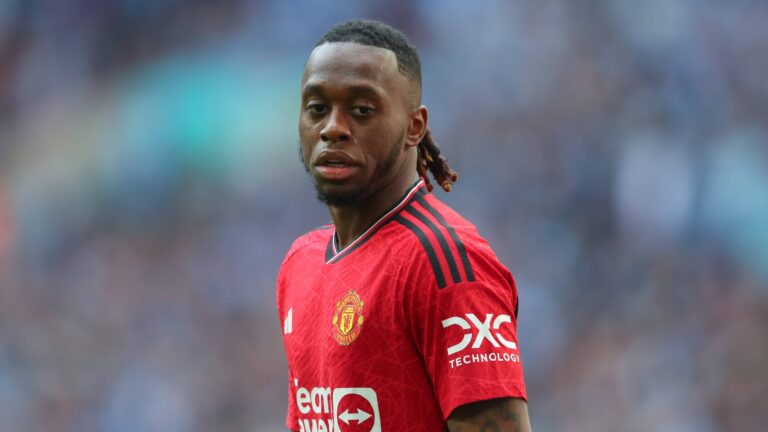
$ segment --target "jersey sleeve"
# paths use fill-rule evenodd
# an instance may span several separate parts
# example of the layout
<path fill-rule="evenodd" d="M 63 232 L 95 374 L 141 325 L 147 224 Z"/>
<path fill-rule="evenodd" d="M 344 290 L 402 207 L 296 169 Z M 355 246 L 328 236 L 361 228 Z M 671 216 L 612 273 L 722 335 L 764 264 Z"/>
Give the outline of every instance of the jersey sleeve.
<path fill-rule="evenodd" d="M 459 406 L 474 402 L 496 398 L 511 397 L 527 399 L 523 376 L 523 369 L 518 348 L 516 308 L 518 299 L 515 283 L 509 271 L 498 262 L 492 272 L 486 272 L 475 280 L 462 282 L 439 288 L 434 285 L 434 276 L 430 274 L 431 269 L 425 266 L 416 273 L 412 282 L 409 317 L 415 345 L 421 354 L 445 420 Z"/>

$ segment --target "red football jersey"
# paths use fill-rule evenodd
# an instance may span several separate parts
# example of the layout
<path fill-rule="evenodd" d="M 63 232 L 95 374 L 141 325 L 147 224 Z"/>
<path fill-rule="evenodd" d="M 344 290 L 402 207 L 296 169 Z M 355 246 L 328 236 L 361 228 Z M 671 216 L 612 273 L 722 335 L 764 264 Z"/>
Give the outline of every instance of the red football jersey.
<path fill-rule="evenodd" d="M 504 397 L 527 398 L 516 337 L 517 293 L 513 278 L 470 223 L 426 191 L 423 181 L 417 182 L 397 204 L 378 219 L 364 234 L 340 251 L 337 246 L 333 226 L 322 227 L 297 239 L 287 254 L 277 279 L 277 307 L 283 322 L 283 334 L 289 369 L 289 396 L 287 426 L 294 431 L 445 431 L 445 421 L 456 407 L 476 401 Z"/>

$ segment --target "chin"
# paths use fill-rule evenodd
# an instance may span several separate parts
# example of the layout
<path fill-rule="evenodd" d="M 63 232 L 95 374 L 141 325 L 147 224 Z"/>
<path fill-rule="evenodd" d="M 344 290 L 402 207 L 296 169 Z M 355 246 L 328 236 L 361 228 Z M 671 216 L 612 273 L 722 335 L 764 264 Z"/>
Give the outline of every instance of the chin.
<path fill-rule="evenodd" d="M 364 188 L 360 188 L 349 190 L 333 190 L 334 188 L 322 187 L 315 183 L 316 190 L 318 199 L 325 204 L 329 206 L 342 207 L 358 207 L 365 201 L 368 196 L 368 191 Z"/>

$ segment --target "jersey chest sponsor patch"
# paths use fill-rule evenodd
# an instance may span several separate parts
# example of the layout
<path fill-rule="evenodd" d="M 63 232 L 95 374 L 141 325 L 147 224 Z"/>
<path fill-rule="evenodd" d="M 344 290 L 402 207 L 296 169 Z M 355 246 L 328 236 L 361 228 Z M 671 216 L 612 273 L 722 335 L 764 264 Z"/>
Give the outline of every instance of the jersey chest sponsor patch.
<path fill-rule="evenodd" d="M 340 345 L 345 346 L 349 345 L 356 340 L 362 330 L 364 320 L 363 311 L 364 303 L 356 291 L 349 291 L 336 303 L 334 316 L 332 321 L 335 339 Z"/>
<path fill-rule="evenodd" d="M 300 432 L 382 432 L 382 426 L 377 395 L 373 389 L 360 387 L 350 388 L 315 387 L 310 388 L 300 387 L 298 380 L 293 380 L 297 390 L 295 395 L 296 405 L 300 414 L 298 420 Z"/>

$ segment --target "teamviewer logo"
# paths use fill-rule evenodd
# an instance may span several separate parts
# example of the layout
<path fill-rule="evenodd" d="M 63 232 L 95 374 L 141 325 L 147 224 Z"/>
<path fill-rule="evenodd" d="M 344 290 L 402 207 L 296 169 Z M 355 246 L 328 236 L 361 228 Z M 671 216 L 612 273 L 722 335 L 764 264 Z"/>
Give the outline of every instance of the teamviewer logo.
<path fill-rule="evenodd" d="M 344 431 L 354 427 L 354 430 L 364 430 L 372 432 L 381 432 L 381 425 L 377 397 L 375 392 L 370 388 L 336 388 L 333 392 L 334 431 Z"/>

